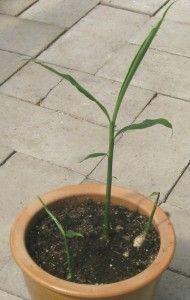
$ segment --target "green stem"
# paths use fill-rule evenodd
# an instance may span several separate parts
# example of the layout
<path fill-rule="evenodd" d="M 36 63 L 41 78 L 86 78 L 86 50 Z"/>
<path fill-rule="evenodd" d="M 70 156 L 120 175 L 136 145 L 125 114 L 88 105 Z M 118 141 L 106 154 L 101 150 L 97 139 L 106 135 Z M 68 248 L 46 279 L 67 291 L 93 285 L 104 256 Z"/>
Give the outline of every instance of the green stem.
<path fill-rule="evenodd" d="M 154 193 L 152 194 L 156 194 L 157 198 L 156 196 L 156 200 L 155 202 L 150 216 L 146 224 L 145 225 L 143 233 L 146 235 L 147 235 L 149 231 L 152 224 L 153 219 L 156 209 L 158 205 L 158 202 L 160 197 L 160 193 Z"/>
<path fill-rule="evenodd" d="M 71 263 L 71 258 L 70 256 L 68 244 L 66 235 L 64 235 L 64 245 L 67 258 L 68 273 L 67 278 L 68 279 L 73 279 L 73 275 Z"/>
<path fill-rule="evenodd" d="M 109 235 L 110 225 L 110 207 L 111 199 L 112 181 L 112 171 L 113 161 L 114 143 L 114 135 L 115 123 L 111 122 L 110 121 L 109 130 L 109 142 L 108 161 L 107 176 L 106 195 L 105 209 L 104 213 L 103 232 L 106 238 L 108 239 Z"/>

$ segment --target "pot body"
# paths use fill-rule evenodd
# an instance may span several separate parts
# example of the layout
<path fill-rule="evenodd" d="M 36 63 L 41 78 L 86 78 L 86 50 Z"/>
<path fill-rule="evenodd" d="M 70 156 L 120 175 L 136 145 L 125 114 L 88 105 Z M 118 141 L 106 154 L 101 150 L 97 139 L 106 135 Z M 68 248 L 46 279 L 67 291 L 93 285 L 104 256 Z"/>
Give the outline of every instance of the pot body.
<path fill-rule="evenodd" d="M 175 236 L 172 225 L 168 217 L 161 208 L 157 208 L 153 222 L 159 233 L 161 243 L 159 252 L 154 262 L 145 270 L 132 278 L 115 283 L 100 285 L 90 285 L 73 283 L 55 277 L 47 273 L 36 265 L 29 255 L 25 246 L 25 237 L 28 226 L 35 215 L 40 211 L 41 207 L 39 200 L 35 200 L 24 209 L 18 216 L 12 227 L 10 239 L 11 248 L 14 259 L 21 269 L 32 300 L 79 300 L 96 299 L 119 300 L 153 300 L 156 286 L 162 274 L 167 268 L 173 256 L 175 248 Z M 67 186 L 60 189 L 45 194 L 42 198 L 48 204 L 76 196 L 79 200 L 84 198 L 89 197 L 97 201 L 105 201 L 106 186 L 102 184 L 83 184 L 85 185 Z M 117 187 L 112 187 L 112 203 L 127 207 L 132 210 L 135 210 L 142 214 L 149 216 L 152 210 L 153 204 L 151 200 L 133 191 Z"/>

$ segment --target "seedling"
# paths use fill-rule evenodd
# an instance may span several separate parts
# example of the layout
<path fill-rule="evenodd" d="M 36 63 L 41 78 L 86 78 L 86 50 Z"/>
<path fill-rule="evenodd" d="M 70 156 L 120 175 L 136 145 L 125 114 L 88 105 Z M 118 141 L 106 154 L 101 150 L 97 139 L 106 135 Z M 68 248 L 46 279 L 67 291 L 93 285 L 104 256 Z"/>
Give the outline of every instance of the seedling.
<path fill-rule="evenodd" d="M 78 91 L 84 95 L 90 100 L 97 104 L 104 114 L 108 121 L 109 133 L 108 152 L 106 153 L 99 152 L 90 154 L 84 158 L 84 160 L 102 156 L 107 156 L 108 163 L 107 166 L 107 175 L 106 196 L 104 216 L 103 227 L 103 231 L 104 235 L 107 239 L 109 238 L 110 224 L 110 207 L 111 201 L 112 181 L 113 177 L 112 172 L 114 150 L 115 142 L 116 138 L 119 134 L 124 133 L 130 130 L 142 129 L 153 126 L 159 124 L 172 129 L 171 123 L 167 120 L 163 118 L 153 119 L 147 119 L 139 123 L 126 126 L 116 132 L 116 124 L 117 118 L 124 96 L 129 85 L 139 66 L 152 42 L 158 31 L 168 11 L 173 4 L 173 2 L 165 11 L 163 15 L 157 24 L 152 29 L 140 47 L 129 68 L 118 95 L 112 116 L 110 116 L 106 107 L 89 92 L 83 87 L 70 75 L 61 73 L 55 69 L 45 64 L 40 62 L 35 62 L 40 65 L 63 78 L 71 83 Z"/>
<path fill-rule="evenodd" d="M 44 208 L 47 213 L 51 219 L 55 224 L 63 237 L 64 250 L 66 254 L 67 262 L 67 271 L 68 269 L 67 277 L 68 281 L 69 279 L 71 280 L 73 279 L 73 275 L 72 266 L 71 257 L 68 245 L 68 238 L 79 237 L 83 237 L 83 235 L 77 232 L 71 230 L 65 231 L 62 225 L 55 216 L 49 209 L 47 206 L 39 196 L 38 197 L 39 201 L 40 201 Z"/>
<path fill-rule="evenodd" d="M 146 239 L 146 237 L 151 227 L 153 219 L 156 209 L 157 208 L 160 196 L 160 194 L 159 192 L 155 192 L 151 194 L 150 197 L 156 195 L 156 200 L 153 207 L 151 214 L 148 220 L 145 225 L 144 229 L 142 233 L 136 237 L 133 243 L 133 246 L 138 249 L 142 246 Z"/>

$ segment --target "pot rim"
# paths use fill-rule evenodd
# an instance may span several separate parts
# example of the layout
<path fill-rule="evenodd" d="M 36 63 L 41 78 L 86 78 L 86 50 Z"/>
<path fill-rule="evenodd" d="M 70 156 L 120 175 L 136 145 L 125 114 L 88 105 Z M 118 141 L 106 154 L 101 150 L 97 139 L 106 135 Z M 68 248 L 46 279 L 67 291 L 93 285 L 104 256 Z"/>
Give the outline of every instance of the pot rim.
<path fill-rule="evenodd" d="M 10 241 L 11 252 L 17 264 L 27 276 L 32 278 L 34 281 L 48 289 L 55 291 L 59 293 L 80 298 L 92 299 L 112 297 L 131 293 L 149 284 L 160 277 L 163 272 L 167 269 L 173 257 L 175 249 L 175 233 L 171 222 L 165 212 L 159 207 L 157 209 L 155 213 L 153 222 L 159 233 L 160 237 L 160 249 L 157 256 L 150 266 L 140 273 L 131 278 L 114 283 L 98 285 L 79 284 L 67 281 L 53 276 L 42 269 L 32 260 L 25 246 L 25 233 L 31 220 L 37 212 L 43 208 L 37 198 L 24 208 L 18 215 L 11 228 Z M 77 197 L 88 196 L 95 197 L 103 201 L 105 198 L 106 184 L 89 184 L 69 185 L 49 192 L 42 196 L 45 203 L 48 204 L 58 201 L 62 199 L 75 196 Z M 112 203 L 127 206 L 132 209 L 136 209 L 140 212 L 148 216 L 151 212 L 153 204 L 151 200 L 144 196 L 132 190 L 114 186 L 112 188 Z"/>

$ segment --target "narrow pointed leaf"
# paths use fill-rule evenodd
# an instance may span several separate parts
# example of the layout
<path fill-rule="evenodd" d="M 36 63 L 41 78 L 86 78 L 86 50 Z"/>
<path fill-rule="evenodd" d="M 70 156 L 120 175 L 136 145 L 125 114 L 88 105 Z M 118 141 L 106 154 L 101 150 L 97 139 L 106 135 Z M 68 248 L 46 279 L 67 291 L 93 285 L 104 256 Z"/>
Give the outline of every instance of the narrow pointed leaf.
<path fill-rule="evenodd" d="M 94 153 L 90 154 L 87 156 L 82 160 L 79 162 L 82 162 L 88 159 L 94 158 L 107 155 L 107 153 L 101 153 L 103 152 L 99 153 Z"/>
<path fill-rule="evenodd" d="M 87 98 L 95 103 L 96 103 L 106 116 L 109 121 L 110 121 L 110 117 L 106 108 L 89 92 L 78 83 L 71 75 L 62 73 L 51 67 L 45 64 L 38 61 L 35 61 L 35 63 L 40 65 L 50 71 L 56 74 L 64 79 L 68 81 L 81 93 L 87 97 Z"/>
<path fill-rule="evenodd" d="M 168 120 L 161 118 L 157 119 L 147 119 L 140 123 L 128 125 L 129 126 L 124 127 L 117 132 L 115 136 L 115 138 L 120 134 L 127 131 L 132 130 L 143 129 L 157 125 L 162 125 L 171 129 L 172 129 L 172 125 Z"/>
<path fill-rule="evenodd" d="M 114 122 L 116 121 L 117 115 L 124 96 L 129 85 L 138 68 L 146 53 L 156 35 L 167 13 L 170 8 L 174 3 L 174 1 L 165 11 L 162 17 L 156 25 L 152 29 L 140 47 L 129 68 L 126 76 L 122 84 L 118 97 L 114 111 L 113 118 Z"/>
<path fill-rule="evenodd" d="M 66 237 L 68 238 L 79 237 L 83 237 L 83 235 L 77 232 L 70 230 L 69 229 L 66 233 Z"/>
<path fill-rule="evenodd" d="M 38 198 L 43 206 L 45 210 L 49 216 L 54 222 L 57 227 L 62 235 L 65 237 L 66 235 L 65 231 L 63 227 L 56 217 L 55 216 L 49 209 L 46 204 L 42 201 L 42 200 L 38 195 Z"/>

